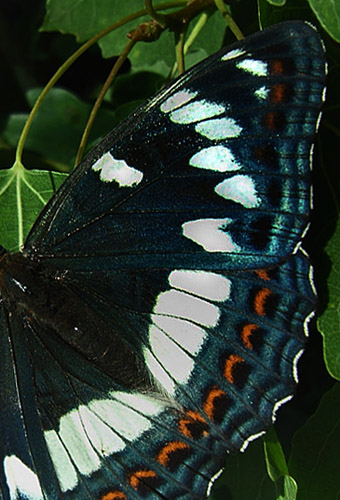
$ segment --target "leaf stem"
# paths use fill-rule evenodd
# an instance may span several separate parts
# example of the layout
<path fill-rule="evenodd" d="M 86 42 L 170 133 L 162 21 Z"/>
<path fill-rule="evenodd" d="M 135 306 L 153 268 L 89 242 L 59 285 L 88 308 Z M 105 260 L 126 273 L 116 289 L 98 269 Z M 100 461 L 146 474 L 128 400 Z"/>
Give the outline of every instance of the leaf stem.
<path fill-rule="evenodd" d="M 67 70 L 87 49 L 93 45 L 104 36 L 134 19 L 137 19 L 147 14 L 146 9 L 142 9 L 114 23 L 97 34 L 85 43 L 67 59 L 52 77 L 46 85 L 37 99 L 28 117 L 20 136 L 17 147 L 14 165 L 22 165 L 22 156 L 25 143 L 34 118 L 41 104 L 50 90 Z M 173 1 L 165 2 L 154 7 L 155 10 L 165 10 L 179 6 L 186 5 L 186 0 L 175 0 Z"/>
<path fill-rule="evenodd" d="M 137 41 L 131 38 L 127 44 L 116 61 L 111 70 L 104 84 L 103 85 L 99 94 L 92 109 L 83 134 L 79 147 L 76 159 L 75 166 L 79 163 L 83 155 L 86 144 L 95 119 L 96 115 L 107 92 L 117 74 L 136 42 Z"/>
<path fill-rule="evenodd" d="M 158 13 L 152 3 L 152 0 L 145 0 L 145 7 L 147 12 L 150 17 L 156 21 L 164 28 L 167 26 L 167 16 L 161 13 Z"/>
<path fill-rule="evenodd" d="M 183 26 L 184 29 L 178 33 L 175 33 L 176 39 L 176 59 L 178 67 L 178 73 L 179 75 L 183 73 L 185 69 L 184 62 L 184 50 L 185 38 L 186 32 L 187 30 L 185 26 Z"/>
<path fill-rule="evenodd" d="M 208 12 L 203 12 L 196 23 L 191 32 L 188 36 L 185 42 L 183 50 L 183 55 L 185 56 L 191 46 L 197 37 L 198 35 L 205 25 L 209 17 L 210 16 L 206 13 Z M 174 78 L 175 75 L 178 67 L 178 65 L 177 61 L 176 61 L 171 71 L 170 75 L 170 79 Z"/>
<path fill-rule="evenodd" d="M 237 40 L 245 39 L 243 34 L 229 12 L 226 8 L 223 0 L 214 0 L 217 8 L 219 10 L 226 21 L 227 24 L 230 29 L 235 36 Z"/>

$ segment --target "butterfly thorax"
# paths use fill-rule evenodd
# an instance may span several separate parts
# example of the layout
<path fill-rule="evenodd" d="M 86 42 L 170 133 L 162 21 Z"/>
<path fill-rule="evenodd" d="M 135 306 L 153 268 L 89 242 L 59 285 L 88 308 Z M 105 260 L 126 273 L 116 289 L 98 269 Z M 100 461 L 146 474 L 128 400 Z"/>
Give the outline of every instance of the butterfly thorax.
<path fill-rule="evenodd" d="M 21 253 L 11 254 L 7 253 L 0 259 L 0 294 L 1 298 L 12 313 L 16 312 L 20 312 L 33 317 L 39 312 L 43 312 L 46 307 L 48 299 L 47 295 L 44 291 L 43 281 L 38 270 L 37 265 L 22 255 Z"/>
<path fill-rule="evenodd" d="M 12 255 L 7 254 L 0 260 L 0 283 L 1 297 L 12 314 L 18 313 L 24 316 L 28 322 L 36 323 L 54 331 L 68 343 L 84 351 L 82 344 L 82 333 L 87 325 L 96 326 L 91 323 L 90 314 L 83 311 L 84 308 L 75 294 L 71 292 L 63 282 L 62 278 L 54 276 L 45 276 L 38 263 L 20 253 Z M 89 354 L 88 347 L 85 354 Z"/>
<path fill-rule="evenodd" d="M 0 260 L 0 300 L 4 302 L 10 314 L 18 314 L 25 318 L 26 323 L 35 331 L 38 327 L 43 328 L 47 335 L 57 336 L 83 356 L 108 374 L 114 377 L 116 382 L 120 382 L 120 373 L 125 384 L 128 382 L 122 366 L 117 371 L 117 352 L 127 352 L 135 368 L 139 365 L 139 361 L 130 351 L 124 341 L 117 336 L 111 323 L 109 324 L 91 308 L 87 307 L 81 299 L 81 294 L 68 287 L 67 280 L 64 275 L 58 274 L 53 275 L 44 273 L 39 263 L 20 253 L 12 254 L 6 253 Z M 146 373 L 142 378 L 145 382 Z"/>

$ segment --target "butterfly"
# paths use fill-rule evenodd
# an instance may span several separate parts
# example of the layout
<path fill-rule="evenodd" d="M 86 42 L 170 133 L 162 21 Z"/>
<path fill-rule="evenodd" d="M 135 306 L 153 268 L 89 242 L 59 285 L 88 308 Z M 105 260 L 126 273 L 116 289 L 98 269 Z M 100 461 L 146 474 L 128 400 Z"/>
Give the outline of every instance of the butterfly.
<path fill-rule="evenodd" d="M 324 50 L 316 30 L 306 22 L 286 22 L 253 35 L 217 53 L 187 71 L 131 115 L 98 144 L 66 180 L 40 214 L 20 252 L 12 254 L 0 247 L 0 491 L 2 500 L 96 499 L 101 500 L 184 500 L 205 498 L 228 453 L 242 450 L 270 425 L 279 406 L 292 397 L 297 380 L 296 367 L 304 346 L 309 322 L 316 306 L 310 261 L 300 245 L 308 225 L 311 202 L 310 171 L 312 147 L 324 94 L 325 67 Z"/>

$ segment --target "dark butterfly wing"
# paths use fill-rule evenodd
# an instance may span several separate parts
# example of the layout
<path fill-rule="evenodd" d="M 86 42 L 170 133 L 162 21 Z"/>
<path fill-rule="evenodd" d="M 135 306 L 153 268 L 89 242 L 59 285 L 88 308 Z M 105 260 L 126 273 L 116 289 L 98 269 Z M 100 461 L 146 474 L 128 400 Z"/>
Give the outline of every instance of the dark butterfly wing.
<path fill-rule="evenodd" d="M 310 207 L 310 155 L 322 99 L 325 69 L 323 50 L 315 30 L 305 23 L 291 21 L 264 31 L 212 56 L 182 76 L 125 121 L 95 149 L 62 186 L 40 216 L 27 239 L 22 254 L 3 256 L 0 272 L 1 298 L 1 348 L 6 360 L 1 371 L 1 440 L 4 444 L 0 488 L 3 499 L 93 499 L 108 500 L 204 498 L 211 479 L 223 465 L 226 453 L 242 448 L 269 425 L 277 407 L 295 391 L 296 367 L 315 302 L 308 258 L 298 248 L 307 224 Z"/>
<path fill-rule="evenodd" d="M 93 260 L 101 267 L 102 260 L 117 268 L 201 267 L 250 268 L 274 264 L 294 251 L 305 229 L 310 209 L 310 190 L 309 167 L 312 144 L 320 109 L 325 63 L 318 36 L 308 24 L 288 23 L 251 37 L 209 58 L 190 70 L 116 128 L 87 158 L 53 199 L 28 238 L 25 247 L 29 253 L 36 251 L 43 261 L 58 269 L 89 266 L 93 270 Z"/>
<path fill-rule="evenodd" d="M 146 363 L 160 385 L 150 382 L 131 390 L 135 380 L 143 375 L 128 358 L 121 359 L 121 352 L 111 353 L 106 360 L 106 365 L 98 369 L 70 347 L 61 343 L 52 332 L 38 325 L 20 321 L 15 317 L 7 318 L 7 336 L 14 352 L 24 353 L 25 359 L 14 359 L 18 387 L 14 384 L 12 390 L 19 400 L 11 402 L 19 413 L 18 422 L 14 421 L 14 413 L 8 415 L 12 424 L 7 426 L 16 436 L 3 430 L 9 441 L 4 464 L 6 480 L 12 496 L 7 496 L 3 487 L 4 498 L 38 498 L 98 498 L 102 499 L 151 498 L 191 499 L 204 497 L 211 477 L 224 464 L 225 452 L 242 448 L 271 423 L 273 411 L 294 391 L 296 363 L 304 344 L 307 322 L 305 318 L 307 311 L 312 311 L 315 299 L 308 277 L 310 266 L 307 259 L 300 252 L 280 267 L 265 271 L 214 274 L 206 272 L 200 284 L 200 297 L 175 287 L 175 274 L 168 283 L 165 272 L 162 292 L 163 298 L 177 292 L 180 301 L 168 303 L 173 307 L 190 300 L 200 306 L 167 315 L 157 310 L 149 321 L 149 338 L 143 341 Z M 137 336 L 144 332 L 135 312 L 130 333 Z M 208 282 L 202 299 L 205 278 L 220 280 L 220 287 L 211 288 Z M 118 371 L 107 377 L 104 372 L 107 365 Z M 77 293 L 89 292 L 89 288 L 82 286 Z M 91 343 L 93 332 L 88 331 L 86 339 Z M 113 298 L 108 306 L 113 306 L 112 318 L 116 309 Z M 125 365 L 126 382 L 120 380 Z M 28 356 L 34 362 L 31 368 Z M 48 446 L 43 445 L 42 434 Z M 16 435 L 18 428 L 23 435 Z"/>

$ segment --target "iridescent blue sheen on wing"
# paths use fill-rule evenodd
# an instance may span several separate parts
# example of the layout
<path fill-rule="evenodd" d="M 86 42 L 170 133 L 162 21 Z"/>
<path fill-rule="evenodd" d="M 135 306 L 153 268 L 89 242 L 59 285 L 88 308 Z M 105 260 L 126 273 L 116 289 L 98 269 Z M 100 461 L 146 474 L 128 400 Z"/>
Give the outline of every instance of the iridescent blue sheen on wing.
<path fill-rule="evenodd" d="M 132 115 L 112 132 L 85 160 L 73 177 L 59 192 L 26 242 L 27 251 L 33 247 L 47 259 L 49 254 L 53 255 L 51 265 L 60 268 L 60 259 L 74 267 L 83 255 L 85 239 L 97 262 L 110 256 L 110 264 L 118 268 L 161 267 L 166 266 L 248 268 L 273 264 L 293 251 L 307 224 L 310 208 L 310 153 L 319 114 L 325 64 L 318 37 L 307 24 L 299 23 L 299 31 L 295 31 L 296 24 L 284 24 L 280 27 L 254 36 L 240 43 L 243 53 L 238 59 L 265 60 L 266 75 L 258 76 L 237 67 L 237 58 L 223 60 L 225 49 L 193 68 Z M 196 131 L 197 125 L 209 122 L 208 118 L 199 123 L 194 115 L 192 123 L 174 125 L 170 112 L 162 111 L 167 100 L 184 89 L 191 92 L 193 102 L 202 101 L 223 106 L 224 113 L 216 112 L 216 119 L 230 118 L 242 129 L 238 135 L 224 140 L 211 139 Z M 202 246 L 182 236 L 182 225 L 191 220 L 229 219 L 221 231 L 228 234 L 236 247 L 230 251 L 202 251 Z M 143 173 L 143 178 L 131 197 L 132 187 L 113 188 L 117 182 L 103 182 L 97 170 L 93 171 L 90 166 L 107 152 Z M 253 210 L 216 194 L 215 187 L 227 179 L 231 179 L 240 173 L 253 181 L 259 204 Z M 215 171 L 215 163 L 203 168 L 191 166 L 190 162 L 197 153 L 208 148 L 222 146 L 233 156 L 239 168 L 236 172 Z M 262 88 L 269 90 L 266 99 L 259 98 L 257 92 Z M 130 214 L 133 214 L 133 232 L 131 231 Z M 50 225 L 52 216 L 59 223 Z M 90 267 L 94 263 L 87 258 Z"/>
<path fill-rule="evenodd" d="M 325 68 L 323 48 L 315 28 L 304 22 L 287 22 L 259 33 L 215 54 L 181 76 L 124 121 L 99 144 L 69 177 L 40 215 L 26 240 L 23 251 L 13 255 L 0 248 L 0 443 L 0 495 L 3 500 L 188 500 L 205 498 L 211 480 L 223 465 L 227 453 L 242 449 L 270 425 L 279 406 L 292 397 L 297 380 L 297 362 L 302 351 L 316 303 L 309 258 L 300 247 L 308 223 L 311 206 L 310 168 L 312 147 L 323 99 Z"/>

